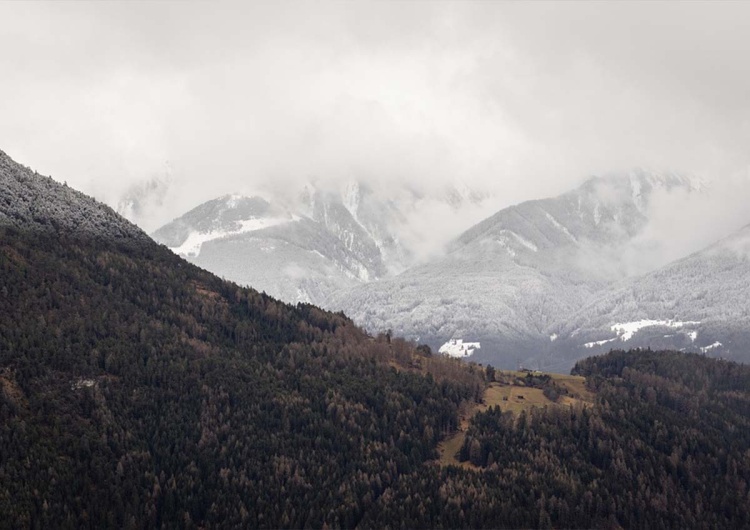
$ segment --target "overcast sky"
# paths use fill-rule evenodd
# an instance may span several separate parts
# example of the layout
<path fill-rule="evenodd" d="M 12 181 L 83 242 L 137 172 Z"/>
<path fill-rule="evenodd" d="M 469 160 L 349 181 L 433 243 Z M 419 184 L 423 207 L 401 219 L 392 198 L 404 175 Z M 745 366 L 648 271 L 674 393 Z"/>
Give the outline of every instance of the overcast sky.
<path fill-rule="evenodd" d="M 592 173 L 642 166 L 687 172 L 722 181 L 747 179 L 750 163 L 750 2 L 648 2 L 512 3 L 508 2 L 254 3 L 145 2 L 0 3 L 0 148 L 20 162 L 113 204 L 129 187 L 169 173 L 172 180 L 170 198 L 152 222 L 167 221 L 203 201 L 227 192 L 249 190 L 271 182 L 287 184 L 310 179 L 354 178 L 384 182 L 411 182 L 418 187 L 454 180 L 498 192 L 506 204 L 564 192 Z"/>

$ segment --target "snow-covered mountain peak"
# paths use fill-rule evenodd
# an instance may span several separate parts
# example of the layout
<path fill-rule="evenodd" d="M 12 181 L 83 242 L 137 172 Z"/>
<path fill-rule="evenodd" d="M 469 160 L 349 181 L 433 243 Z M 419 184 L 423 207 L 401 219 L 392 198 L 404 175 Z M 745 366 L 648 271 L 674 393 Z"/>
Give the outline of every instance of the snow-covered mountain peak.
<path fill-rule="evenodd" d="M 223 197 L 222 199 L 225 200 L 227 208 L 236 208 L 238 204 L 244 199 L 249 198 L 239 194 L 230 194 Z"/>
<path fill-rule="evenodd" d="M 448 246 L 450 252 L 475 244 L 486 245 L 481 242 L 487 240 L 498 241 L 511 257 L 521 256 L 529 252 L 548 251 L 557 251 L 562 248 L 574 248 L 594 242 L 611 247 L 629 241 L 642 230 L 648 220 L 649 212 L 648 207 L 655 190 L 690 189 L 691 181 L 679 175 L 664 173 L 653 173 L 638 169 L 630 172 L 614 173 L 590 178 L 577 188 L 557 197 L 529 201 L 503 209 L 463 233 Z M 515 248 L 507 246 L 515 241 Z"/>
<path fill-rule="evenodd" d="M 239 194 L 228 194 L 200 205 L 184 215 L 154 232 L 153 237 L 171 248 L 174 252 L 183 256 L 199 256 L 202 247 L 206 242 L 266 228 L 299 219 L 283 208 L 273 207 L 265 198 L 254 196 L 246 196 Z"/>

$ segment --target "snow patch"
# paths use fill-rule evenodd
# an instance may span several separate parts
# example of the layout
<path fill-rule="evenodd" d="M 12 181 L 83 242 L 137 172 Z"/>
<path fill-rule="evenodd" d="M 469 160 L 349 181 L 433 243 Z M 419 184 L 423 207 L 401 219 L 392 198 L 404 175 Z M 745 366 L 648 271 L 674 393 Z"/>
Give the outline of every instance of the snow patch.
<path fill-rule="evenodd" d="M 439 353 L 456 358 L 465 358 L 471 356 L 476 350 L 481 348 L 480 342 L 465 342 L 461 339 L 451 339 L 439 348 Z"/>
<path fill-rule="evenodd" d="M 608 343 L 617 340 L 617 338 L 613 338 L 611 339 L 603 340 L 586 343 L 583 346 L 589 349 L 594 347 L 595 346 L 600 346 Z"/>
<path fill-rule="evenodd" d="M 688 321 L 662 320 L 651 320 L 645 319 L 643 320 L 611 325 L 611 330 L 617 333 L 618 337 L 623 341 L 628 341 L 640 330 L 647 327 L 658 326 L 664 326 L 674 328 L 680 328 L 687 326 L 699 325 L 702 322 L 696 321 Z"/>
<path fill-rule="evenodd" d="M 297 289 L 297 302 L 300 303 L 311 303 L 311 301 L 309 296 L 306 291 L 299 287 Z"/>
<path fill-rule="evenodd" d="M 538 247 L 532 242 L 512 231 L 503 229 L 499 233 L 500 237 L 496 240 L 500 245 L 506 249 L 510 255 L 514 257 L 516 254 L 514 250 L 509 245 L 511 236 L 517 243 L 526 248 L 534 252 L 538 252 Z"/>
<path fill-rule="evenodd" d="M 92 379 L 79 378 L 79 379 L 72 383 L 71 386 L 72 389 L 75 390 L 86 387 L 92 387 L 95 385 L 95 381 Z"/>
<path fill-rule="evenodd" d="M 363 264 L 358 261 L 353 264 L 356 270 L 355 278 L 365 283 L 369 282 L 371 280 L 369 272 L 367 268 Z"/>
<path fill-rule="evenodd" d="M 235 230 L 226 230 L 228 231 L 217 230 L 206 232 L 193 231 L 179 247 L 169 247 L 176 254 L 187 257 L 197 257 L 200 253 L 203 244 L 210 241 L 240 234 L 259 230 L 288 222 L 300 220 L 296 215 L 290 217 L 264 218 L 255 218 L 239 221 L 240 228 Z"/>
<path fill-rule="evenodd" d="M 509 231 L 510 234 L 516 238 L 518 242 L 527 248 L 534 252 L 538 252 L 538 247 L 532 242 L 524 238 L 515 232 Z"/>
<path fill-rule="evenodd" d="M 238 194 L 233 194 L 226 197 L 226 204 L 228 208 L 228 209 L 232 209 L 236 207 L 240 200 L 241 200 L 246 197 Z"/>
<path fill-rule="evenodd" d="M 556 220 L 552 215 L 545 211 L 545 215 L 550 222 L 559 230 L 561 231 L 574 242 L 577 240 L 574 235 L 570 233 L 568 229 Z"/>
<path fill-rule="evenodd" d="M 361 192 L 359 183 L 355 181 L 350 181 L 346 187 L 342 200 L 344 206 L 351 214 L 354 219 L 359 223 L 358 215 L 358 211 L 361 200 Z"/>
<path fill-rule="evenodd" d="M 509 246 L 507 240 L 503 238 L 496 240 L 499 245 L 504 248 L 511 257 L 515 257 L 516 256 L 516 252 Z"/>
<path fill-rule="evenodd" d="M 720 347 L 724 345 L 721 342 L 717 341 L 712 344 L 705 347 L 701 347 L 700 350 L 702 353 L 706 353 L 711 350 Z"/>

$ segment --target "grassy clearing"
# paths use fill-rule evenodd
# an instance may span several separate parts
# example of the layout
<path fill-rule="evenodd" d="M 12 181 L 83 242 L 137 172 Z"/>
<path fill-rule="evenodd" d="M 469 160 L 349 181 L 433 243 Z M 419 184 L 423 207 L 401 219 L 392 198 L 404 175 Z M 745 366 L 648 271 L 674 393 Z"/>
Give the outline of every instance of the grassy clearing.
<path fill-rule="evenodd" d="M 478 469 L 467 462 L 458 462 L 457 455 L 464 442 L 469 422 L 474 415 L 496 405 L 503 411 L 509 411 L 515 414 L 537 407 L 567 407 L 571 405 L 590 406 L 594 400 L 594 396 L 585 386 L 585 377 L 560 374 L 548 374 L 558 386 L 567 389 L 567 395 L 561 395 L 555 403 L 548 399 L 541 388 L 529 387 L 525 385 L 526 372 L 506 371 L 497 370 L 496 375 L 497 381 L 490 384 L 485 390 L 483 403 L 473 403 L 466 406 L 465 410 L 461 411 L 461 425 L 459 430 L 448 437 L 439 444 L 438 449 L 440 455 L 438 463 L 443 466 L 454 465 L 463 467 L 467 469 Z"/>
<path fill-rule="evenodd" d="M 463 445 L 466 435 L 466 431 L 460 430 L 455 433 L 444 440 L 439 444 L 438 449 L 440 456 L 438 461 L 441 466 L 458 466 L 467 469 L 479 469 L 469 462 L 460 462 L 457 457 L 460 450 Z"/>

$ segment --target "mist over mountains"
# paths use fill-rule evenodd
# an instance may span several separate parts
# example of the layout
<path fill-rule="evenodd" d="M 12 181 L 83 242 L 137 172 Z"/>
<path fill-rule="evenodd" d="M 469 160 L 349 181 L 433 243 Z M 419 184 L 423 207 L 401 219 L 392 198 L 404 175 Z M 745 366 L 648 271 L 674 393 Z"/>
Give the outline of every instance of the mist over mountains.
<path fill-rule="evenodd" d="M 524 202 L 495 212 L 452 237 L 425 254 L 409 233 L 424 196 L 395 188 L 390 196 L 353 181 L 337 190 L 322 190 L 308 184 L 294 200 L 278 197 L 268 200 L 258 197 L 227 196 L 207 202 L 154 232 L 155 239 L 197 264 L 227 278 L 257 288 L 291 302 L 311 302 L 336 311 L 341 310 L 374 334 L 388 330 L 437 348 L 453 338 L 482 343 L 471 359 L 507 367 L 525 364 L 564 371 L 593 348 L 596 352 L 607 346 L 601 333 L 572 326 L 572 316 L 588 322 L 585 311 L 595 311 L 601 329 L 639 321 L 677 321 L 690 311 L 664 313 L 641 307 L 636 301 L 617 302 L 621 283 L 639 279 L 700 248 L 708 234 L 685 238 L 684 214 L 675 204 L 709 204 L 718 200 L 712 187 L 699 179 L 674 173 L 639 169 L 593 177 L 561 196 Z M 450 213 L 450 218 L 467 220 L 484 212 L 495 198 L 463 188 L 436 189 L 427 208 Z M 682 341 L 683 334 L 663 333 L 653 345 L 698 351 L 720 341 Z M 663 281 L 642 289 L 658 299 L 670 299 Z M 721 259 L 703 266 L 703 274 L 710 275 Z M 720 325 L 732 327 L 738 323 L 733 316 Z M 715 344 L 706 350 L 718 354 L 725 351 Z M 614 297 L 604 310 L 602 300 Z M 662 275 L 678 274 L 667 267 Z M 651 342 L 639 340 L 636 345 L 648 346 Z M 702 298 L 693 300 L 697 312 Z M 445 220 L 433 230 L 440 232 Z"/>
<path fill-rule="evenodd" d="M 560 330 L 560 350 L 582 344 L 593 353 L 605 351 L 625 344 L 629 347 L 648 347 L 659 348 L 663 345 L 747 362 L 750 343 L 750 245 L 750 224 L 707 248 L 643 276 L 630 279 L 603 293 L 585 307 L 571 316 Z"/>
<path fill-rule="evenodd" d="M 289 302 L 308 302 L 322 305 L 337 291 L 397 274 L 435 252 L 459 226 L 467 226 L 484 215 L 492 198 L 467 188 L 444 187 L 425 194 L 407 187 L 378 190 L 356 181 L 350 181 L 338 187 L 306 185 L 294 193 L 265 193 L 261 196 L 228 195 L 205 203 L 155 231 L 153 237 L 187 259 L 231 280 L 250 285 Z"/>
<path fill-rule="evenodd" d="M 16 163 L 0 151 L 0 514 L 0 528 L 108 527 L 254 527 L 357 526 L 391 482 L 435 456 L 441 433 L 456 428 L 459 403 L 483 391 L 484 375 L 457 361 L 423 353 L 401 339 L 374 341 L 348 319 L 302 303 L 292 307 L 250 288 L 241 288 L 181 259 L 107 206 Z M 366 501 L 351 493 L 364 487 L 372 492 Z"/>
<path fill-rule="evenodd" d="M 278 527 L 415 528 L 624 527 L 736 528 L 750 521 L 746 500 L 749 476 L 750 369 L 740 364 L 666 351 L 618 351 L 576 363 L 571 376 L 503 371 L 432 354 L 429 349 L 389 335 L 370 336 L 345 317 L 307 304 L 288 305 L 250 288 L 243 288 L 188 263 L 103 204 L 16 163 L 0 152 L 0 437 L 0 527 Z M 748 252 L 746 234 L 714 249 Z M 267 203 L 237 200 L 246 213 L 267 213 Z M 235 228 L 232 218 L 219 215 L 226 227 Z M 454 342 L 471 353 L 475 344 Z M 635 479 L 644 487 L 633 490 L 627 485 Z"/>
<path fill-rule="evenodd" d="M 240 2 L 220 2 L 0 2 L 0 70 L 0 195 L 0 529 L 134 528 L 453 528 L 750 529 L 750 93 L 750 2 L 481 2 Z"/>

